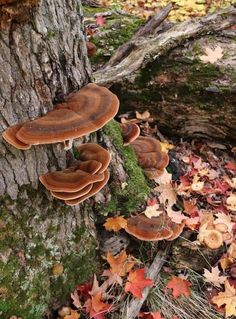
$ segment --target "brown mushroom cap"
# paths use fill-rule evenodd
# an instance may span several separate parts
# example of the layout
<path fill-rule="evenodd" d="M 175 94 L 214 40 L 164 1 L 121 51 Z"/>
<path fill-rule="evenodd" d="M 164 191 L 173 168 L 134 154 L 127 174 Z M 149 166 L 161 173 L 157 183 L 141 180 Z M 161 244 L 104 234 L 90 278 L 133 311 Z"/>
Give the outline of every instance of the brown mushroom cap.
<path fill-rule="evenodd" d="M 94 143 L 88 143 L 86 144 L 82 144 L 77 147 L 78 153 L 79 151 L 79 156 L 82 161 L 93 160 L 97 161 L 101 163 L 101 167 L 98 172 L 101 173 L 103 173 L 107 168 L 110 162 L 111 158 L 110 153 L 105 149 L 99 145 Z"/>
<path fill-rule="evenodd" d="M 107 183 L 109 179 L 110 175 L 110 174 L 106 169 L 102 175 L 104 174 L 104 179 L 101 181 L 95 182 L 92 187 L 90 191 L 86 194 L 85 195 L 72 200 L 67 200 L 64 202 L 68 205 L 73 206 L 80 204 L 83 201 L 90 197 L 91 197 L 100 191 Z"/>
<path fill-rule="evenodd" d="M 142 153 L 144 154 L 139 153 L 137 154 L 138 160 L 139 165 L 143 168 L 157 168 L 159 163 L 162 161 L 162 156 L 161 152 L 149 152 L 147 153 Z"/>
<path fill-rule="evenodd" d="M 98 162 L 100 161 L 92 160 L 89 160 L 85 161 L 78 161 L 78 164 L 75 165 L 76 169 L 79 169 L 83 171 L 87 172 L 91 174 L 101 173 L 103 173 L 99 171 L 102 169 L 102 163 Z"/>
<path fill-rule="evenodd" d="M 164 170 L 159 170 L 155 168 L 147 168 L 143 170 L 145 171 L 144 172 L 147 178 L 151 179 L 155 179 L 162 175 L 164 172 Z"/>
<path fill-rule="evenodd" d="M 45 116 L 23 124 L 16 134 L 17 139 L 26 144 L 36 145 L 39 144 L 47 144 L 65 141 L 70 139 L 77 138 L 100 129 L 103 126 L 116 115 L 119 105 L 119 99 L 110 91 L 107 88 L 98 86 L 96 84 L 90 83 L 81 89 L 76 93 L 70 95 L 65 103 L 60 104 L 52 111 L 47 113 Z"/>
<path fill-rule="evenodd" d="M 130 144 L 137 154 L 138 153 L 144 153 L 157 152 L 161 152 L 161 146 L 160 142 L 156 139 L 149 137 L 147 137 L 139 136 L 134 142 L 130 143 Z"/>
<path fill-rule="evenodd" d="M 65 192 L 55 192 L 51 191 L 51 195 L 55 197 L 56 198 L 63 200 L 72 200 L 77 198 L 80 197 L 84 196 L 86 194 L 92 189 L 93 185 L 94 184 L 89 184 L 91 185 L 86 186 L 80 190 L 81 191 L 71 193 Z"/>
<path fill-rule="evenodd" d="M 101 181 L 104 179 L 104 174 L 99 174 L 93 175 L 84 171 L 78 169 L 78 170 L 74 171 L 71 169 L 67 169 L 63 171 L 60 171 L 50 172 L 40 176 L 39 178 L 41 182 L 48 190 L 58 192 L 66 192 L 73 193 L 81 190 L 85 187 L 93 183 Z"/>
<path fill-rule="evenodd" d="M 124 145 L 128 145 L 132 142 L 134 141 L 139 137 L 140 133 L 140 129 L 138 125 L 134 123 L 122 123 L 124 124 L 120 124 L 120 128 L 121 127 L 124 144 Z"/>
<path fill-rule="evenodd" d="M 160 216 L 156 217 L 149 218 L 143 214 L 128 218 L 127 223 L 127 227 L 125 228 L 126 232 L 127 232 L 132 235 L 139 239 L 147 241 L 156 241 L 170 238 L 173 234 L 173 232 L 169 224 L 170 222 L 172 223 L 169 217 L 164 213 L 163 212 Z"/>
<path fill-rule="evenodd" d="M 18 149 L 20 149 L 25 150 L 30 149 L 31 145 L 27 144 L 26 144 L 22 142 L 16 137 L 16 133 L 22 128 L 23 124 L 17 124 L 10 127 L 6 130 L 4 131 L 2 135 L 5 140 L 10 144 Z"/>
<path fill-rule="evenodd" d="M 217 249 L 221 246 L 223 245 L 223 238 L 222 233 L 216 230 L 208 230 L 206 234 L 203 239 L 203 241 L 208 248 L 213 249 Z"/>
<path fill-rule="evenodd" d="M 176 224 L 178 223 L 171 222 L 171 224 L 169 224 L 169 228 L 170 226 L 172 231 L 173 231 L 173 235 L 172 233 L 171 237 L 170 237 L 165 240 L 171 241 L 179 237 L 179 236 L 182 232 L 184 228 L 185 224 L 185 222 L 180 223 L 182 224 Z"/>

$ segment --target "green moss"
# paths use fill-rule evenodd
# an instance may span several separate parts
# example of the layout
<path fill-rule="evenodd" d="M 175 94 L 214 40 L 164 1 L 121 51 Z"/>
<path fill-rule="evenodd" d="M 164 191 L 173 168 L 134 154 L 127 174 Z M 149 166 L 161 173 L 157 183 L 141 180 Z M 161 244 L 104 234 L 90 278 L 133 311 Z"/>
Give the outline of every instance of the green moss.
<path fill-rule="evenodd" d="M 56 299 L 64 301 L 77 284 L 87 280 L 98 267 L 98 265 L 95 261 L 96 247 L 96 243 L 93 237 L 89 233 L 86 227 L 82 224 L 76 227 L 73 232 L 66 234 L 64 238 L 60 238 L 61 231 L 64 225 L 74 217 L 74 212 L 69 208 L 58 201 L 49 202 L 44 192 L 38 190 L 35 192 L 27 187 L 23 187 L 17 200 L 13 201 L 8 198 L 3 198 L 0 200 L 1 212 L 0 252 L 1 256 L 0 261 L 0 319 L 7 319 L 11 316 L 14 315 L 27 319 L 42 319 L 44 313 Z M 63 265 L 64 269 L 63 273 L 58 276 L 53 276 L 52 271 L 52 266 L 59 261 Z M 12 205 L 14 208 L 14 215 L 12 212 Z M 59 240 L 63 240 L 63 251 L 62 244 Z M 11 209 L 7 208 L 11 205 Z"/>
<path fill-rule="evenodd" d="M 113 182 L 111 182 L 112 201 L 110 202 L 109 206 L 102 210 L 103 214 L 113 211 L 121 210 L 123 214 L 127 214 L 132 211 L 136 209 L 147 197 L 150 191 L 150 189 L 144 176 L 142 170 L 138 165 L 136 156 L 134 152 L 131 147 L 123 145 L 123 141 L 119 125 L 115 120 L 111 120 L 103 129 L 104 133 L 112 137 L 112 141 L 114 145 L 121 155 L 124 162 L 124 167 L 128 177 L 125 185 L 117 185 Z"/>

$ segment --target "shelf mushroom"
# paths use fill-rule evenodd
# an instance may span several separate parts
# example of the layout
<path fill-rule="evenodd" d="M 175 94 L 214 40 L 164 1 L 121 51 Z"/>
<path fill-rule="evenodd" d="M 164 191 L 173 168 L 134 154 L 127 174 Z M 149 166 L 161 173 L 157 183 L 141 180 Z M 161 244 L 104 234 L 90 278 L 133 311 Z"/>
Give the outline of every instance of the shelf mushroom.
<path fill-rule="evenodd" d="M 99 192 L 108 182 L 110 175 L 107 169 L 110 162 L 110 156 L 109 152 L 99 145 L 94 143 L 89 143 L 78 146 L 78 148 L 80 159 L 67 169 L 61 171 L 51 172 L 40 176 L 39 178 L 42 184 L 50 191 L 52 196 L 59 199 L 64 200 L 67 205 L 73 206 L 80 203 Z"/>
<path fill-rule="evenodd" d="M 138 137 L 135 141 L 130 144 L 131 146 L 134 150 L 137 156 L 139 165 L 143 168 L 146 175 L 149 179 L 154 179 L 159 176 L 163 173 L 164 169 L 168 164 L 169 162 L 169 158 L 167 154 L 161 150 L 161 145 L 159 141 L 153 138 L 149 137 Z"/>
<path fill-rule="evenodd" d="M 130 143 L 135 141 L 139 136 L 140 134 L 140 130 L 139 126 L 135 123 L 123 123 L 121 124 L 120 125 L 121 129 L 124 143 L 125 146 L 130 144 Z"/>
<path fill-rule="evenodd" d="M 99 86 L 93 83 L 89 83 L 77 92 L 69 95 L 65 102 L 55 106 L 54 109 L 43 116 L 34 120 L 19 124 L 16 128 L 10 127 L 3 134 L 3 136 L 9 143 L 18 148 L 23 148 L 26 144 L 28 149 L 32 145 L 57 143 L 58 142 L 63 142 L 86 135 L 87 134 L 96 131 L 102 127 L 115 116 L 118 111 L 119 103 L 118 97 L 106 88 Z M 20 145 L 16 141 L 20 141 L 24 145 Z"/>
<path fill-rule="evenodd" d="M 167 240 L 173 240 L 177 238 L 182 232 L 184 227 L 184 223 L 178 224 L 174 223 L 168 216 L 164 211 L 160 216 L 156 217 L 149 218 L 143 214 L 138 215 L 127 219 L 127 226 L 125 229 L 128 233 L 137 238 L 141 240 L 148 241 L 157 241 L 166 239 Z"/>

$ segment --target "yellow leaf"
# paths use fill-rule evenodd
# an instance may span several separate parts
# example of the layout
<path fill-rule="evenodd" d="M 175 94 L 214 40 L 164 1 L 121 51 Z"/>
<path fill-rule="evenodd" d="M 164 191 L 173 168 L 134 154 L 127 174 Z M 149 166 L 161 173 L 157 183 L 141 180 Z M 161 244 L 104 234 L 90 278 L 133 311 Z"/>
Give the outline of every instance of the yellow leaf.
<path fill-rule="evenodd" d="M 165 142 L 160 142 L 161 146 L 161 150 L 166 153 L 168 153 L 168 151 L 174 148 L 174 145 L 169 143 L 167 141 Z"/>
<path fill-rule="evenodd" d="M 236 292 L 234 287 L 230 285 L 228 281 L 226 279 L 225 286 L 225 291 L 223 292 L 219 292 L 218 295 L 212 298 L 212 302 L 215 304 L 219 307 L 225 305 L 225 312 L 226 318 L 231 316 L 235 316 L 236 314 Z"/>
<path fill-rule="evenodd" d="M 125 228 L 127 225 L 127 220 L 122 216 L 117 216 L 119 217 L 115 217 L 107 218 L 106 221 L 103 226 L 104 226 L 106 230 L 111 231 L 113 231 L 112 230 L 116 232 L 120 230 L 121 228 Z"/>
<path fill-rule="evenodd" d="M 138 111 L 134 112 L 136 113 L 136 118 L 142 120 L 146 120 L 150 118 L 150 114 L 149 111 L 146 111 L 142 113 L 139 113 Z"/>

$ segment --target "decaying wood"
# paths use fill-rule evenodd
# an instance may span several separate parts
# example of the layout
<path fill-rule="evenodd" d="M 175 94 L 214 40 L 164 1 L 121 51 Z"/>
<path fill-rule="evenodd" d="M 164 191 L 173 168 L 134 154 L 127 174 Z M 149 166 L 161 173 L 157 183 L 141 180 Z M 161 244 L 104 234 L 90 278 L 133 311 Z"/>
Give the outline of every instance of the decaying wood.
<path fill-rule="evenodd" d="M 97 71 L 93 75 L 96 83 L 109 86 L 110 85 L 126 79 L 130 80 L 135 77 L 135 72 L 145 67 L 148 63 L 156 60 L 174 48 L 183 44 L 191 38 L 198 37 L 218 31 L 222 30 L 235 24 L 236 22 L 236 8 L 230 7 L 208 16 L 191 21 L 186 21 L 179 24 L 175 25 L 168 30 L 153 37 L 148 38 L 139 37 L 130 42 L 129 46 L 133 49 L 128 51 L 126 56 L 120 61 L 119 52 L 114 54 L 118 56 L 117 60 L 118 64 L 113 58 L 107 63 L 105 67 Z M 125 56 L 123 52 L 121 56 Z"/>
<path fill-rule="evenodd" d="M 146 273 L 146 278 L 151 278 L 155 283 L 157 280 L 162 267 L 167 259 L 168 254 L 170 251 L 172 244 L 173 243 L 167 243 L 166 247 L 163 251 L 159 251 L 153 261 L 151 265 L 148 269 Z M 124 312 L 122 314 L 122 318 L 127 319 L 133 319 L 137 317 L 143 304 L 145 301 L 150 291 L 151 287 L 148 287 L 144 289 L 142 293 L 143 297 L 141 299 L 133 298 L 132 297 L 131 301 L 126 304 L 126 308 Z"/>
<path fill-rule="evenodd" d="M 152 18 L 142 27 L 138 29 L 138 30 L 133 36 L 130 41 L 129 41 L 118 48 L 112 56 L 109 61 L 105 66 L 112 67 L 116 65 L 120 62 L 134 49 L 135 45 L 134 43 L 138 38 L 146 36 L 150 36 L 151 34 L 155 32 L 156 28 L 165 20 L 172 8 L 172 4 L 170 4 L 164 8 L 159 12 Z"/>

